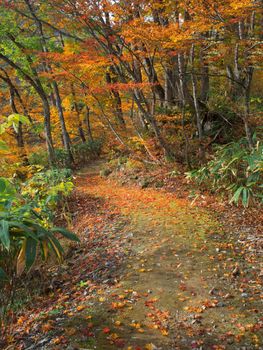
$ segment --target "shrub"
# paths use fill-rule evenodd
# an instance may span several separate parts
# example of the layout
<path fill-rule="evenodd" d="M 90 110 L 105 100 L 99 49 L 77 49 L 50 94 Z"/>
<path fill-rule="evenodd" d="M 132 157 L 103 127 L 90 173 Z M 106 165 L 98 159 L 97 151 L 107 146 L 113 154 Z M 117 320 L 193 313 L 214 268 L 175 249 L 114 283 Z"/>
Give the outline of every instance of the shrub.
<path fill-rule="evenodd" d="M 215 191 L 223 190 L 225 192 L 230 194 L 230 203 L 238 204 L 240 201 L 244 207 L 248 207 L 253 202 L 263 202 L 262 188 L 263 172 L 263 144 L 259 142 L 256 145 L 253 150 L 249 150 L 246 139 L 242 139 L 238 142 L 232 142 L 223 146 L 218 146 L 214 155 L 213 159 L 201 168 L 187 173 L 187 177 L 199 183 L 206 183 Z"/>
<path fill-rule="evenodd" d="M 70 161 L 69 163 L 69 159 L 68 152 L 64 149 L 58 148 L 56 149 L 55 150 L 55 155 L 56 163 L 56 167 L 61 168 L 67 168 L 71 166 Z"/>
<path fill-rule="evenodd" d="M 3 322 L 9 308 L 14 300 L 14 295 L 16 290 L 17 278 L 24 271 L 29 271 L 39 256 L 45 261 L 52 252 L 60 262 L 63 255 L 63 249 L 56 234 L 58 233 L 70 240 L 79 241 L 76 235 L 63 228 L 55 227 L 42 216 L 38 199 L 31 201 L 28 196 L 22 193 L 22 196 L 13 184 L 8 180 L 4 178 L 0 178 L 0 286 L 1 290 L 0 297 L 0 324 Z M 36 196 L 39 198 L 40 194 Z"/>
<path fill-rule="evenodd" d="M 92 141 L 88 141 L 84 143 L 80 143 L 73 146 L 72 149 L 73 154 L 75 161 L 78 165 L 81 165 L 86 163 L 91 160 L 96 158 L 100 155 L 102 147 L 102 141 L 100 140 L 94 140 Z"/>
<path fill-rule="evenodd" d="M 29 154 L 28 159 L 30 165 L 35 165 L 45 167 L 43 168 L 48 168 L 49 164 L 47 151 L 45 150 L 39 150 L 39 151 L 32 153 Z"/>
<path fill-rule="evenodd" d="M 72 151 L 75 162 L 78 165 L 82 165 L 86 163 L 91 160 L 96 159 L 100 155 L 102 147 L 102 140 L 94 140 L 92 141 L 88 141 L 84 143 L 79 143 L 72 146 Z M 49 168 L 49 164 L 47 152 L 44 150 L 40 150 L 40 151 L 29 154 L 29 164 L 32 165 L 42 166 L 44 168 Z M 61 148 L 56 148 L 55 150 L 56 168 L 66 168 L 70 167 L 67 151 Z"/>
<path fill-rule="evenodd" d="M 54 219 L 54 210 L 58 204 L 62 204 L 64 206 L 61 210 L 65 210 L 65 206 L 67 203 L 66 199 L 71 193 L 74 187 L 72 180 L 72 171 L 69 169 L 52 169 L 45 171 L 41 171 L 37 173 L 30 179 L 24 183 L 21 187 L 21 191 L 22 195 L 28 202 L 33 203 L 36 208 L 42 213 L 43 219 L 49 220 L 49 221 Z"/>
<path fill-rule="evenodd" d="M 29 162 L 30 165 L 34 165 L 41 166 L 46 169 L 49 168 L 49 164 L 48 155 L 46 151 L 47 150 L 40 150 L 38 151 L 30 154 L 28 158 Z M 61 168 L 69 167 L 70 165 L 69 163 L 67 151 L 61 148 L 57 148 L 53 151 L 55 152 L 56 166 L 56 167 Z"/>

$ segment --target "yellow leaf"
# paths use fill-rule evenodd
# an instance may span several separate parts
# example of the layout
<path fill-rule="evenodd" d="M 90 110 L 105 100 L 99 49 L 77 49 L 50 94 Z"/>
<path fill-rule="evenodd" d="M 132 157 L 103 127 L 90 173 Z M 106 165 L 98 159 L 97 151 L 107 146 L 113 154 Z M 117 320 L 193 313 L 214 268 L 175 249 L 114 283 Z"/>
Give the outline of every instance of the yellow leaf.
<path fill-rule="evenodd" d="M 48 246 L 47 241 L 43 241 L 42 244 L 44 256 L 45 261 L 46 260 L 48 256 Z"/>
<path fill-rule="evenodd" d="M 17 259 L 17 275 L 20 276 L 23 272 L 25 268 L 25 257 L 26 243 L 26 239 L 24 239 L 22 246 Z"/>
<path fill-rule="evenodd" d="M 80 305 L 79 306 L 78 305 L 76 309 L 78 310 L 76 311 L 81 311 L 87 307 L 84 305 Z"/>
<path fill-rule="evenodd" d="M 156 347 L 151 343 L 145 345 L 145 350 L 154 350 Z"/>
<path fill-rule="evenodd" d="M 52 340 L 53 345 L 54 344 L 60 344 L 61 340 L 62 339 L 58 337 Z"/>
<path fill-rule="evenodd" d="M 141 328 L 141 327 L 140 323 L 133 322 L 129 325 L 132 327 L 136 328 L 137 329 Z"/>
<path fill-rule="evenodd" d="M 119 337 L 116 333 L 112 333 L 109 337 L 110 340 L 115 340 L 119 338 Z"/>
<path fill-rule="evenodd" d="M 167 330 L 163 329 L 162 328 L 161 332 L 163 336 L 167 336 L 169 334 Z"/>

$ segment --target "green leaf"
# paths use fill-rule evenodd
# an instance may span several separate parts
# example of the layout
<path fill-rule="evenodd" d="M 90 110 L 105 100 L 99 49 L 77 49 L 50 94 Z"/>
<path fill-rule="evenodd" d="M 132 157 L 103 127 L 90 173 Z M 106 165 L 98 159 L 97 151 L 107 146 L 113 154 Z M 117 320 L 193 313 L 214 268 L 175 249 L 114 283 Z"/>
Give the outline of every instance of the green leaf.
<path fill-rule="evenodd" d="M 55 238 L 54 235 L 53 237 L 49 237 L 49 239 L 50 245 L 49 245 L 53 251 L 57 259 L 61 262 L 62 260 L 62 255 L 64 251 L 60 244 L 59 243 Z"/>
<path fill-rule="evenodd" d="M 249 190 L 247 188 L 243 188 L 242 198 L 242 202 L 243 206 L 248 207 L 249 199 Z"/>
<path fill-rule="evenodd" d="M 243 191 L 244 187 L 242 186 L 238 188 L 235 192 L 233 196 L 230 201 L 230 203 L 235 202 L 233 203 L 238 203 L 239 199 L 240 196 L 242 191 Z"/>
<path fill-rule="evenodd" d="M 18 229 L 18 233 L 22 234 L 25 237 L 30 237 L 36 240 L 38 238 L 36 238 L 34 233 L 32 229 L 28 226 L 20 222 L 14 221 L 9 221 L 9 227 L 12 228 Z"/>
<path fill-rule="evenodd" d="M 4 192 L 5 191 L 7 186 L 6 179 L 2 178 L 0 178 L 0 192 Z"/>
<path fill-rule="evenodd" d="M 30 124 L 30 120 L 29 122 L 28 116 L 27 118 L 26 116 L 14 113 L 14 114 L 9 115 L 7 119 L 9 123 L 16 124 L 16 127 L 20 121 L 23 124 Z"/>
<path fill-rule="evenodd" d="M 50 230 L 53 232 L 58 232 L 60 233 L 65 237 L 73 241 L 80 242 L 80 241 L 76 234 L 73 233 L 63 228 L 55 227 Z"/>
<path fill-rule="evenodd" d="M 64 249 L 63 248 L 57 239 L 52 235 L 51 239 L 53 243 L 54 243 L 61 255 L 64 253 Z"/>
<path fill-rule="evenodd" d="M 7 275 L 4 270 L 0 267 L 0 282 L 3 281 L 5 282 L 9 280 L 8 276 Z"/>
<path fill-rule="evenodd" d="M 26 247 L 25 258 L 26 268 L 28 269 L 34 264 L 36 257 L 37 250 L 37 246 L 38 242 L 30 237 L 26 241 Z"/>
<path fill-rule="evenodd" d="M 0 140 L 0 151 L 7 151 L 8 149 L 8 147 L 4 141 Z M 0 135 L 1 133 L 1 126 L 0 128 Z"/>
<path fill-rule="evenodd" d="M 9 226 L 9 222 L 5 220 L 1 220 L 0 223 L 0 240 L 5 248 L 8 250 L 10 249 L 10 243 Z"/>

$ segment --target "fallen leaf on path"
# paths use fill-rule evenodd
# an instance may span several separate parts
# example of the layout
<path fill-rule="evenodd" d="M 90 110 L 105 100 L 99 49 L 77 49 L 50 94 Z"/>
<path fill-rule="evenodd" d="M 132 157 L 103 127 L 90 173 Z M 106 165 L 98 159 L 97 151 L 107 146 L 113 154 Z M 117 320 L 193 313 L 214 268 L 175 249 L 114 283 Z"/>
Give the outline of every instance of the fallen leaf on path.
<path fill-rule="evenodd" d="M 111 332 L 110 328 L 106 327 L 103 329 L 103 333 L 105 334 L 109 334 Z"/>

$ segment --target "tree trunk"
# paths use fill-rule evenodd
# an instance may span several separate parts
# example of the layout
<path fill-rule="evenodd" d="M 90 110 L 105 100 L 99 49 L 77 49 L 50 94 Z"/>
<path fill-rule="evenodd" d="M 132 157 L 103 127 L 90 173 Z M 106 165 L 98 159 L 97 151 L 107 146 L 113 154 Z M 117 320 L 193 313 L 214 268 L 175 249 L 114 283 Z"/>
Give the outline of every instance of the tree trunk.
<path fill-rule="evenodd" d="M 115 89 L 110 89 L 111 95 L 113 96 L 114 102 L 114 110 L 115 108 L 117 122 L 122 126 L 125 127 L 125 122 L 123 117 L 122 106 L 121 100 L 119 92 Z M 107 84 L 116 83 L 117 81 L 117 79 L 113 79 L 109 72 L 106 72 L 106 80 Z"/>
<path fill-rule="evenodd" d="M 245 130 L 248 143 L 250 149 L 253 149 L 254 145 L 253 136 L 249 123 L 250 113 L 250 95 L 251 85 L 253 74 L 253 68 L 251 67 L 248 68 L 246 83 L 244 90 L 245 106 L 245 112 L 242 119 L 243 119 L 244 125 Z"/>
<path fill-rule="evenodd" d="M 200 52 L 201 71 L 201 86 L 200 99 L 203 103 L 207 103 L 209 95 L 210 84 L 209 77 L 209 65 L 204 62 L 203 51 L 202 46 Z"/>
<path fill-rule="evenodd" d="M 165 106 L 168 107 L 175 105 L 175 99 L 176 101 L 175 94 L 175 81 L 174 70 L 170 68 L 164 67 L 164 78 L 165 84 L 164 82 L 165 100 Z"/>
<path fill-rule="evenodd" d="M 162 136 L 159 128 L 155 119 L 151 114 L 151 113 L 144 108 L 143 104 L 148 105 L 144 102 L 146 102 L 145 98 L 142 99 L 142 93 L 136 89 L 133 95 L 134 100 L 138 107 L 141 112 L 144 116 L 147 121 L 151 126 L 158 142 L 161 147 L 164 151 L 165 156 L 169 159 L 173 159 L 174 157 L 173 153 L 171 151 Z"/>
<path fill-rule="evenodd" d="M 195 48 L 193 44 L 191 50 L 191 57 L 192 69 L 191 76 L 192 84 L 193 98 L 195 110 L 196 117 L 196 121 L 198 134 L 199 144 L 200 160 L 203 161 L 204 157 L 204 150 L 202 145 L 203 135 L 202 125 L 201 114 L 199 106 L 199 104 L 197 92 L 197 83 L 196 76 L 194 72 L 194 70 Z"/>
<path fill-rule="evenodd" d="M 20 72 L 23 77 L 35 90 L 41 99 L 43 107 L 44 117 L 44 125 L 46 137 L 46 142 L 50 165 L 53 166 L 55 163 L 55 155 L 51 131 L 50 118 L 50 112 L 49 103 L 46 95 L 42 85 L 34 68 L 35 67 L 31 67 L 34 78 L 33 78 L 28 74 L 17 64 L 11 60 L 6 56 L 0 52 L 0 58 L 8 64 L 15 69 Z M 30 64 L 31 62 L 30 57 L 28 60 Z"/>
<path fill-rule="evenodd" d="M 53 166 L 55 165 L 55 153 L 53 143 L 51 128 L 50 108 L 48 100 L 46 96 L 42 96 L 42 100 L 44 113 L 44 125 L 46 142 L 49 159 L 50 165 Z"/>
<path fill-rule="evenodd" d="M 90 110 L 87 104 L 85 104 L 86 111 L 85 116 L 85 120 L 84 120 L 86 125 L 87 133 L 88 137 L 90 141 L 93 141 L 93 137 L 91 128 L 90 119 Z"/>
<path fill-rule="evenodd" d="M 68 133 L 65 122 L 63 110 L 61 100 L 57 83 L 54 80 L 52 83 L 54 91 L 55 101 L 56 99 L 56 104 L 58 111 L 61 128 L 63 143 L 63 144 L 68 156 L 69 165 L 71 166 L 74 162 L 74 160 L 73 155 L 71 151 L 69 134 Z"/>
<path fill-rule="evenodd" d="M 178 65 L 179 81 L 178 88 L 179 94 L 181 97 L 181 113 L 182 117 L 181 119 L 183 134 L 185 142 L 185 148 L 184 153 L 185 161 L 189 169 L 191 169 L 191 166 L 189 154 L 189 143 L 187 135 L 185 128 L 185 108 L 186 104 L 185 93 L 185 86 L 184 75 L 183 62 L 181 54 L 179 53 L 177 58 L 178 60 Z"/>
<path fill-rule="evenodd" d="M 74 109 L 75 109 L 77 117 L 78 129 L 79 135 L 83 143 L 87 142 L 86 141 L 86 140 L 82 124 L 79 108 L 76 100 L 76 96 L 73 83 L 72 85 L 71 83 L 71 93 L 72 93 Z"/>

